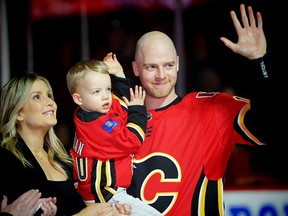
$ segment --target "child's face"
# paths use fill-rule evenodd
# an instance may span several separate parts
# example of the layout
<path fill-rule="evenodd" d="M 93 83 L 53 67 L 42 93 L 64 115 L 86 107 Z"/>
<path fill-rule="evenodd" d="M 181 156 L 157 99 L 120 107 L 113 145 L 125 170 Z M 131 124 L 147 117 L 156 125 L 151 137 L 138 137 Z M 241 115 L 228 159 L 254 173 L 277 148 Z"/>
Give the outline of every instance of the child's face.
<path fill-rule="evenodd" d="M 90 71 L 92 72 L 87 73 L 84 78 L 80 80 L 79 84 L 77 88 L 77 93 L 75 93 L 79 95 L 79 100 L 77 104 L 81 106 L 82 109 L 88 112 L 96 111 L 97 112 L 102 113 L 104 114 L 108 112 L 112 104 L 111 78 L 110 78 L 109 74 L 104 74 L 96 72 Z"/>

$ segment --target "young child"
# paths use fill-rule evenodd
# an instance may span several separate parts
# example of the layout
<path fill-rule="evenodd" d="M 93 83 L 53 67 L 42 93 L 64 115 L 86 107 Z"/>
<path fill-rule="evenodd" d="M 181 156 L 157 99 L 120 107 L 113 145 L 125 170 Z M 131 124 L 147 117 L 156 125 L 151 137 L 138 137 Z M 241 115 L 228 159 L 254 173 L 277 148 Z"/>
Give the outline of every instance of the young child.
<path fill-rule="evenodd" d="M 134 92 L 130 86 L 130 80 L 126 78 L 121 65 L 118 61 L 115 54 L 108 53 L 103 61 L 93 60 L 81 61 L 71 67 L 67 74 L 67 85 L 74 102 L 78 105 L 74 115 L 74 121 L 76 128 L 75 138 L 73 146 L 70 151 L 74 162 L 74 173 L 78 182 L 77 189 L 87 205 L 94 202 L 123 203 L 128 204 L 132 206 L 131 215 L 143 216 L 152 215 L 163 215 L 152 207 L 138 199 L 127 194 L 126 189 L 130 184 L 133 172 L 133 155 L 142 145 L 145 137 L 147 120 L 146 108 L 144 105 L 145 93 L 140 86 L 135 86 Z"/>

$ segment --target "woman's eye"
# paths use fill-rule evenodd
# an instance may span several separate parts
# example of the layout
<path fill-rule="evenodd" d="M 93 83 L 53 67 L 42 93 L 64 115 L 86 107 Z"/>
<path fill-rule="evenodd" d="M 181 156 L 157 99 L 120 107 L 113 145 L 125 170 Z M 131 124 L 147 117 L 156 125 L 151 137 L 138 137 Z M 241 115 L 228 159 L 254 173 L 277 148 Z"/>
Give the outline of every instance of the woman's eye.
<path fill-rule="evenodd" d="M 36 95 L 32 98 L 35 99 L 40 99 L 40 95 Z"/>
<path fill-rule="evenodd" d="M 48 94 L 48 98 L 53 98 L 52 94 Z"/>

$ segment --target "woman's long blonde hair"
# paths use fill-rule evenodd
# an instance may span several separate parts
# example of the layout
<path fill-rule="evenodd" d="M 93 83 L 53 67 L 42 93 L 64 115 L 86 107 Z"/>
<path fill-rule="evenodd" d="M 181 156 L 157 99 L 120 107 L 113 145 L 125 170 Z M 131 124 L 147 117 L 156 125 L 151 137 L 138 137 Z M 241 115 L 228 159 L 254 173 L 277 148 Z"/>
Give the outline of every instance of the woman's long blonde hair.
<path fill-rule="evenodd" d="M 48 80 L 44 77 L 38 75 L 34 73 L 28 73 L 20 77 L 16 77 L 12 79 L 4 85 L 1 91 L 0 106 L 0 124 L 1 146 L 11 152 L 22 162 L 24 166 L 32 166 L 30 162 L 25 158 L 21 151 L 16 144 L 19 142 L 19 135 L 17 132 L 17 116 L 18 112 L 22 109 L 25 103 L 28 99 L 30 94 L 33 83 L 37 80 L 42 80 L 46 84 L 50 91 L 52 95 L 52 99 L 54 100 L 53 92 L 50 84 Z M 71 166 L 74 164 L 61 141 L 59 140 L 54 131 L 53 127 L 51 127 L 46 134 L 44 140 L 44 149 L 46 149 L 48 154 L 48 158 L 51 164 L 57 169 L 61 171 L 59 163 L 54 160 L 54 156 L 58 157 L 60 161 Z"/>

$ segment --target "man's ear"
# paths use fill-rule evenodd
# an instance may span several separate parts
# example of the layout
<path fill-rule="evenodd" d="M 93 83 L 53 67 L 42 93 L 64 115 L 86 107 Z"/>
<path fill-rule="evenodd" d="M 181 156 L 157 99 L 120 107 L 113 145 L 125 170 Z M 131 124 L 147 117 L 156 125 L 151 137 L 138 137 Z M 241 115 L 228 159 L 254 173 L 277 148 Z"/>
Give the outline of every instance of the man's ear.
<path fill-rule="evenodd" d="M 81 96 L 79 94 L 75 93 L 73 93 L 72 97 L 74 102 L 78 105 L 80 105 L 78 106 L 82 105 L 82 103 Z"/>
<path fill-rule="evenodd" d="M 133 71 L 135 76 L 138 77 L 139 75 L 138 66 L 136 62 L 134 61 L 132 61 L 132 65 Z"/>
<path fill-rule="evenodd" d="M 179 70 L 179 62 L 180 64 L 179 60 L 179 56 L 177 56 L 177 73 Z"/>

